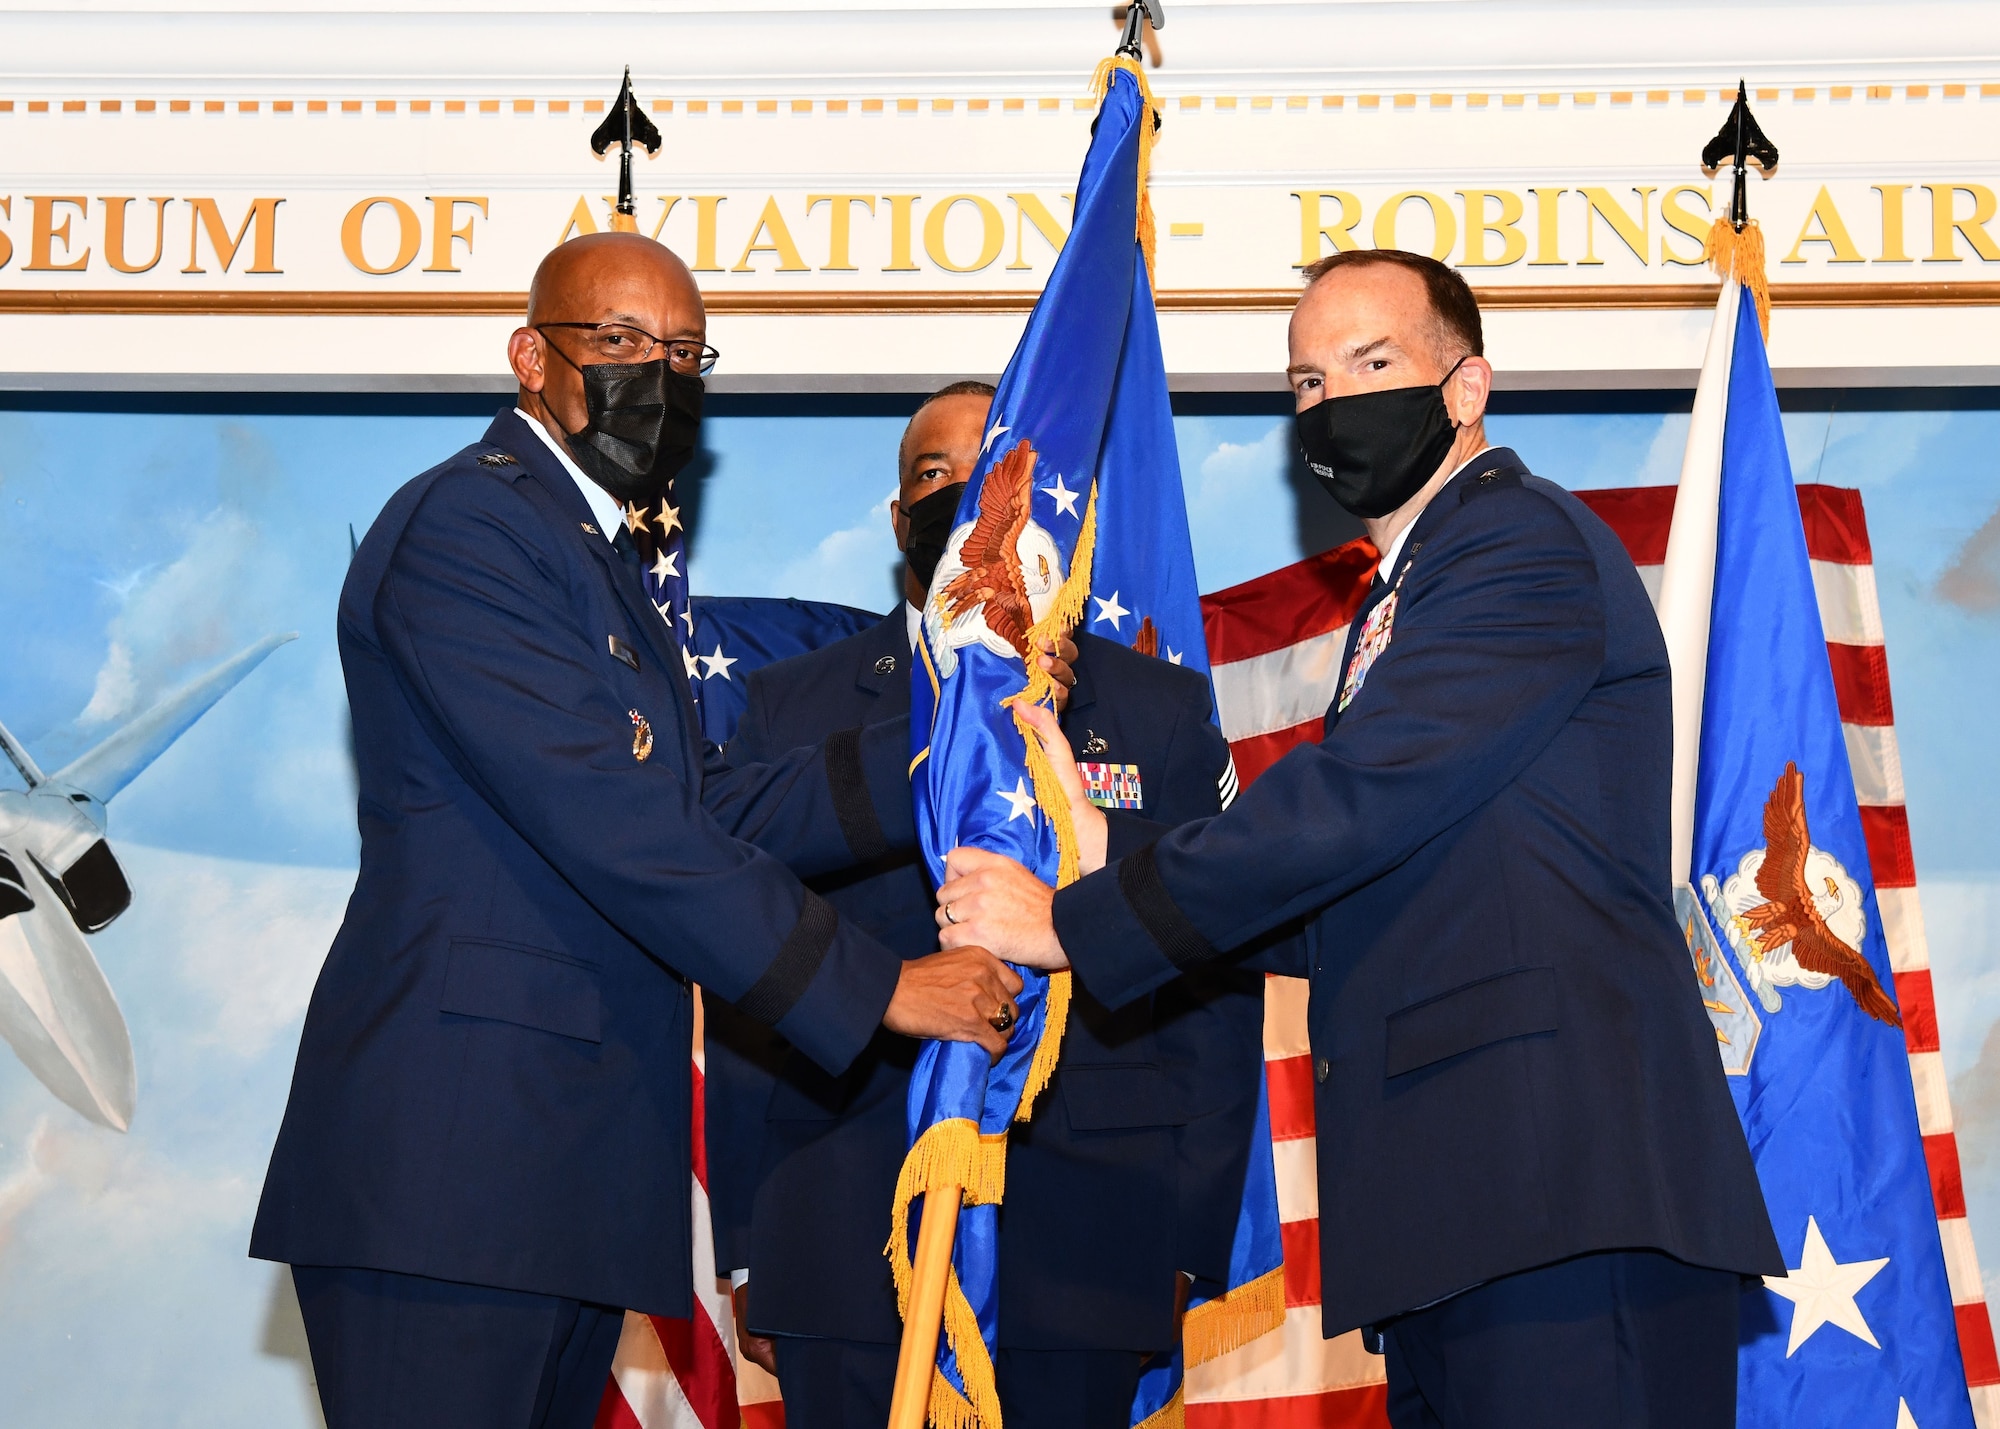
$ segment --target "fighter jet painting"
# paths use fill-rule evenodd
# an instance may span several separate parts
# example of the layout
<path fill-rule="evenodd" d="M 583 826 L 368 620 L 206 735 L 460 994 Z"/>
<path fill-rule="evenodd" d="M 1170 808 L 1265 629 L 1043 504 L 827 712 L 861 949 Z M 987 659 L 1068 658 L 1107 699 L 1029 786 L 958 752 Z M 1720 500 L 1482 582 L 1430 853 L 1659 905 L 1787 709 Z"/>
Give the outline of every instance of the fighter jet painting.
<path fill-rule="evenodd" d="M 0 725 L 0 748 L 19 773 L 26 790 L 0 788 L 0 1032 L 29 1070 L 60 1100 L 93 1122 L 120 1132 L 130 1128 L 137 1085 L 131 1040 L 119 1005 L 84 936 L 104 929 L 129 907 L 133 892 L 106 840 L 107 804 L 279 645 L 298 637 L 291 633 L 268 636 L 169 694 L 52 775 L 44 775 L 21 744 Z"/>

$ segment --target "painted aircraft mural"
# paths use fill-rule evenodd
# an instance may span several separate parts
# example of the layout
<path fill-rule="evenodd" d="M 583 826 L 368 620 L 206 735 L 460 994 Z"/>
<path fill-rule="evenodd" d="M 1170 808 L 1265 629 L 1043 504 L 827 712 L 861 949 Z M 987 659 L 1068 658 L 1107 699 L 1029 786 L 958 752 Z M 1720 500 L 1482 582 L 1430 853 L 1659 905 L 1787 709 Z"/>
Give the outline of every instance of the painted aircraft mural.
<path fill-rule="evenodd" d="M 130 906 L 133 892 L 106 838 L 108 804 L 274 649 L 298 636 L 290 633 L 267 636 L 172 692 L 53 774 L 44 774 L 20 742 L 0 724 L 0 749 L 18 772 L 26 790 L 0 788 L 0 1033 L 25 1065 L 56 1097 L 91 1121 L 120 1132 L 129 1130 L 136 1103 L 136 1077 L 131 1041 L 122 1012 L 85 936 L 103 930 Z"/>

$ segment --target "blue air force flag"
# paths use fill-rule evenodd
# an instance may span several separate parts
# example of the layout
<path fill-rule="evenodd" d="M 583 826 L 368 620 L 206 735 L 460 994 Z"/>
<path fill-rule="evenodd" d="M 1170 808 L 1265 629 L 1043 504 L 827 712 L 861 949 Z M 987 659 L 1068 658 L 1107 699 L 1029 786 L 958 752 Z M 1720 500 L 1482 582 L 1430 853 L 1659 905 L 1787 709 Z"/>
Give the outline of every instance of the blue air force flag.
<path fill-rule="evenodd" d="M 1673 662 L 1676 738 L 1673 854 L 1677 909 L 1789 1273 L 1745 1292 L 1740 1350 L 1739 1425 L 1794 1429 L 1969 1429 L 1973 1422 L 1898 1009 L 1797 501 L 1756 307 L 1733 277 L 1725 282 L 1701 379 L 1663 575 L 1660 611 Z"/>
<path fill-rule="evenodd" d="M 1138 70 L 1122 60 L 1100 70 L 1101 110 L 1078 184 L 1072 231 L 996 392 L 986 440 L 925 603 L 912 695 L 913 783 L 920 842 L 935 881 L 951 848 L 968 844 L 1007 854 L 1055 885 L 1077 877 L 1074 833 L 1046 757 L 1016 717 L 1014 704 L 1052 699 L 1050 677 L 1032 666 L 1036 648 L 1089 620 L 1089 629 L 1205 667 L 1199 608 L 1144 252 L 1151 234 L 1144 173 L 1157 115 Z M 958 1216 L 928 1416 L 943 1429 L 1001 1428 L 992 1364 L 997 1322 L 997 1234 L 1008 1126 L 1027 1116 L 1054 1069 L 1066 1018 L 1069 975 L 1024 973 L 1020 1023 L 996 1066 L 973 1044 L 927 1043 L 912 1076 L 909 1104 L 911 1147 L 897 1189 L 889 1254 L 906 1314 L 912 1279 L 912 1227 L 925 1208 Z M 962 1201 L 931 1208 L 911 1204 L 942 1188 L 961 1187 Z M 1118 573 L 1116 586 L 1093 580 L 1094 562 Z"/>

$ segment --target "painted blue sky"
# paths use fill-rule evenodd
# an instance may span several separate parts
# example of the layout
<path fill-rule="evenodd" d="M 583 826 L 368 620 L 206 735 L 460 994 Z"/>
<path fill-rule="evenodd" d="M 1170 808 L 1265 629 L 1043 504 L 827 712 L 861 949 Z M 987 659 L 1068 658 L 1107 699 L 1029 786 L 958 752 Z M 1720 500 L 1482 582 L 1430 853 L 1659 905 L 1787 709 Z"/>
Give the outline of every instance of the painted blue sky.
<path fill-rule="evenodd" d="M 271 631 L 300 630 L 112 804 L 110 830 L 137 890 L 133 911 L 93 942 L 130 1018 L 140 1069 L 139 1117 L 127 1138 L 96 1131 L 63 1109 L 0 1048 L 0 1372 L 11 1424 L 151 1423 L 221 1429 L 311 1426 L 295 1318 L 275 1272 L 241 1254 L 312 980 L 340 914 L 354 868 L 353 787 L 332 616 L 349 545 L 400 482 L 480 434 L 484 416 L 215 415 L 0 410 L 0 718 L 51 768 L 188 676 Z M 2000 410 L 1841 410 L 1786 416 L 1796 474 L 1863 490 L 1873 538 L 1912 819 L 1976 1233 L 2000 1268 L 2000 754 L 1990 734 L 2000 691 Z M 710 420 L 691 567 L 697 591 L 829 599 L 880 610 L 895 599 L 888 518 L 899 417 L 722 415 Z M 1203 589 L 1235 584 L 1344 538 L 1353 530 L 1293 468 L 1289 418 L 1236 413 L 1179 417 L 1182 466 Z M 1497 416 L 1492 431 L 1547 476 L 1575 487 L 1665 483 L 1676 477 L 1687 418 L 1655 412 Z"/>

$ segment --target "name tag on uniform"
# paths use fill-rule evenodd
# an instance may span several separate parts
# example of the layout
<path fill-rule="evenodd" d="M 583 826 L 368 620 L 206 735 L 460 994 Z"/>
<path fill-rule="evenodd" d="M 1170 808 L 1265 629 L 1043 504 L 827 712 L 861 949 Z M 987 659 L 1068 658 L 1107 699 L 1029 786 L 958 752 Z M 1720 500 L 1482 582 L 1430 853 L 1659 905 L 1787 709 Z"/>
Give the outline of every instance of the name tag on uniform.
<path fill-rule="evenodd" d="M 1091 803 L 1101 808 L 1137 810 L 1142 807 L 1142 789 L 1140 771 L 1138 765 L 1079 761 L 1077 765 L 1087 797 Z"/>

